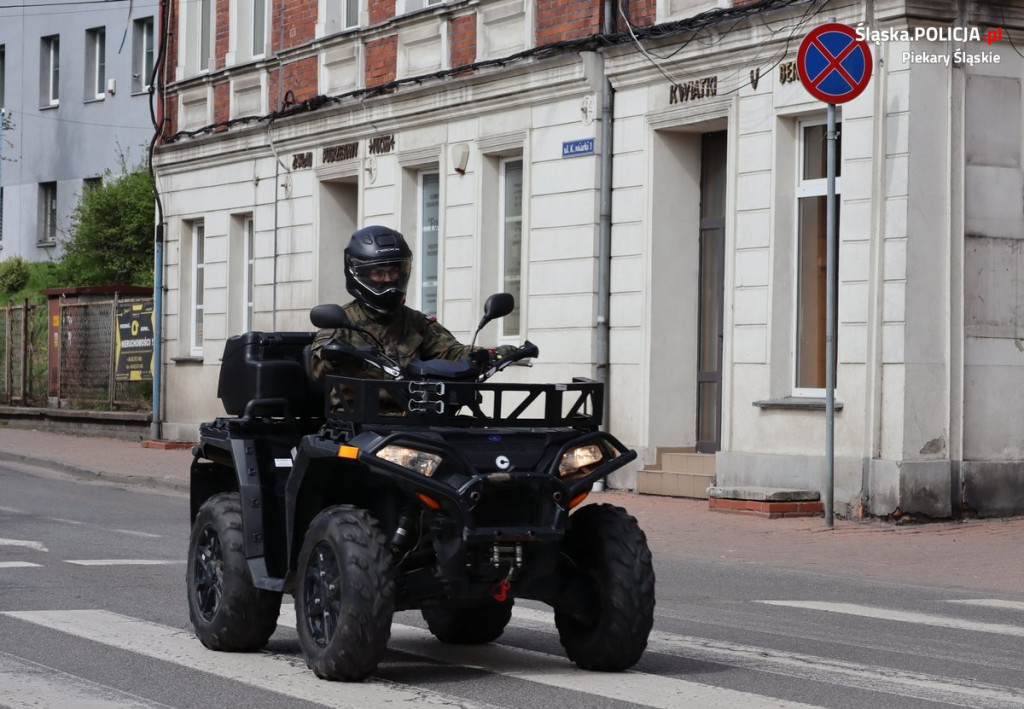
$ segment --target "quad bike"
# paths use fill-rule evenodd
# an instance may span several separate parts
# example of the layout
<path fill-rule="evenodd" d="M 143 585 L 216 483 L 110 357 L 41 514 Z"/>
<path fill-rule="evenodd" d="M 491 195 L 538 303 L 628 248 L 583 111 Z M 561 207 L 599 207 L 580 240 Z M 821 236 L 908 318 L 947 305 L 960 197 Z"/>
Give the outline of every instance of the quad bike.
<path fill-rule="evenodd" d="M 581 505 L 594 485 L 637 456 L 601 427 L 602 383 L 580 378 L 564 384 L 494 384 L 484 381 L 507 366 L 539 354 L 529 342 L 502 359 L 482 348 L 472 361 L 414 360 L 402 368 L 370 334 L 349 323 L 340 305 L 319 305 L 310 312 L 315 327 L 361 331 L 365 347 L 331 341 L 320 356 L 336 362 L 351 357 L 372 367 L 382 378 L 312 377 L 309 368 L 312 333 L 250 333 L 228 339 L 221 366 L 218 394 L 229 416 L 202 425 L 191 469 L 191 531 L 187 572 L 188 606 L 195 634 L 206 647 L 226 651 L 253 651 L 265 645 L 276 628 L 283 593 L 294 596 L 297 633 L 307 664 L 320 678 L 358 682 L 372 674 L 386 650 L 394 611 L 419 608 L 431 633 L 444 643 L 481 644 L 496 640 L 510 621 L 515 598 L 539 600 L 553 606 L 558 635 L 568 657 L 582 669 L 624 671 L 642 657 L 653 622 L 655 576 L 645 535 L 625 509 L 606 504 Z M 513 310 L 510 294 L 490 296 L 478 329 Z"/>

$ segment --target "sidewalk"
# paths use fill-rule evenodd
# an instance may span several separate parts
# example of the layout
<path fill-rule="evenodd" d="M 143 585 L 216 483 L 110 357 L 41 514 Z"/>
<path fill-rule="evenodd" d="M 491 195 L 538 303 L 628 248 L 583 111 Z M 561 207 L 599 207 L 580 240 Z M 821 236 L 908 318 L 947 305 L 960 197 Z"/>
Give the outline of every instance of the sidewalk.
<path fill-rule="evenodd" d="M 615 504 L 627 508 L 639 521 L 656 556 L 717 563 L 775 566 L 839 576 L 916 583 L 1024 594 L 1024 517 L 901 525 L 873 520 L 836 520 L 833 529 L 825 528 L 823 518 L 791 518 L 773 519 L 710 511 L 707 501 L 609 491 L 590 495 L 590 501 Z M 191 450 L 146 448 L 138 442 L 0 427 L 0 461 L 51 469 L 78 479 L 107 481 L 187 496 Z"/>

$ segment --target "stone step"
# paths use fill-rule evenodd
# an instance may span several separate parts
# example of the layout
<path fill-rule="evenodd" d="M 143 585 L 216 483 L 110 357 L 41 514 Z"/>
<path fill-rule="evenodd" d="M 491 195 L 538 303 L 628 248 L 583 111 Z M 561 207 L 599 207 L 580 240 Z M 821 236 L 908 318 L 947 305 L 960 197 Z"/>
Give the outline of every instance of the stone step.
<path fill-rule="evenodd" d="M 717 487 L 713 486 L 708 489 L 709 509 L 714 511 L 747 514 L 769 518 L 800 517 L 815 517 L 824 515 L 824 506 L 817 491 L 785 488 L 775 488 L 751 486 L 747 487 Z"/>
<path fill-rule="evenodd" d="M 707 488 L 714 483 L 714 474 L 687 473 L 664 470 L 642 470 L 637 473 L 637 493 L 646 494 L 703 499 L 708 499 Z"/>
<path fill-rule="evenodd" d="M 716 472 L 715 455 L 691 452 L 667 452 L 660 456 L 660 463 L 656 468 L 666 472 L 686 473 L 708 476 L 714 476 Z"/>

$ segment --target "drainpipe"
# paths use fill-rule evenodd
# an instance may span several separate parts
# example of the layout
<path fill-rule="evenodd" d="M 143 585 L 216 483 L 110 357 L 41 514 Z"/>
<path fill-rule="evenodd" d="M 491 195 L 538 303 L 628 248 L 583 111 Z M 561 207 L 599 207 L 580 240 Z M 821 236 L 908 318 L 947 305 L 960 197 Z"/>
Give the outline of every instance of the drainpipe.
<path fill-rule="evenodd" d="M 611 251 L 612 175 L 613 131 L 613 89 L 604 69 L 604 56 L 600 54 L 602 62 L 601 145 L 600 168 L 599 235 L 598 256 L 598 294 L 596 328 L 596 377 L 604 386 L 604 421 L 609 416 L 610 352 L 610 325 L 609 321 L 610 299 Z M 614 29 L 614 6 L 612 0 L 604 0 L 604 33 L 611 34 Z"/>
<path fill-rule="evenodd" d="M 154 276 L 153 347 L 153 373 L 151 439 L 156 440 L 162 440 L 161 394 L 162 380 L 161 374 L 162 370 L 163 306 L 163 224 L 161 219 L 156 227 Z"/>

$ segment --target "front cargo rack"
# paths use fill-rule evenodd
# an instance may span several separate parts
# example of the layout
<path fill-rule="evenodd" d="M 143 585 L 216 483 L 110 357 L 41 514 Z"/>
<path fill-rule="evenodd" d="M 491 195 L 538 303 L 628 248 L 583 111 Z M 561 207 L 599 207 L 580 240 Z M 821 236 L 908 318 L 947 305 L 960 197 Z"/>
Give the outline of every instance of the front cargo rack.
<path fill-rule="evenodd" d="M 325 380 L 329 423 L 406 426 L 503 427 L 545 428 L 568 427 L 589 431 L 599 430 L 603 415 L 603 383 L 584 378 L 574 378 L 571 383 L 540 384 L 386 380 L 364 379 L 328 375 Z"/>

